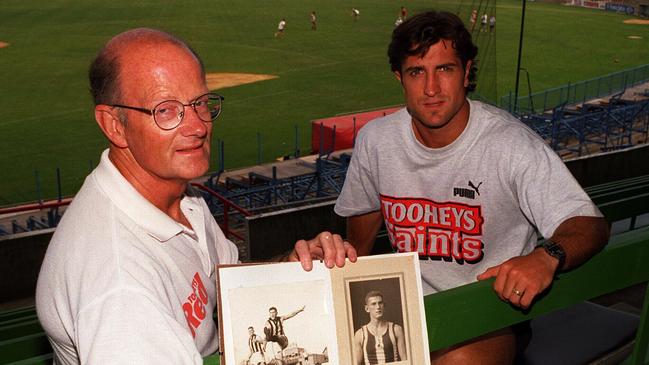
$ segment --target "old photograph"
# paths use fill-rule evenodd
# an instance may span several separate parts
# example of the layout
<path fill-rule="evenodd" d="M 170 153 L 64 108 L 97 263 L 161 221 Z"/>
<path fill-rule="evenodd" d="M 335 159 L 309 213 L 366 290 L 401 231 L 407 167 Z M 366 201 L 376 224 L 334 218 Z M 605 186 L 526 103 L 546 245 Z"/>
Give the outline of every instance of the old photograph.
<path fill-rule="evenodd" d="M 367 280 L 349 281 L 349 287 L 353 328 L 353 349 L 355 365 L 392 363 L 408 359 L 407 342 L 404 329 L 404 318 L 402 308 L 401 276 L 394 276 Z"/>
<path fill-rule="evenodd" d="M 305 272 L 298 263 L 218 266 L 219 308 L 219 320 L 221 335 L 222 364 L 231 365 L 350 365 L 390 364 L 397 365 L 418 365 L 430 362 L 417 253 L 407 253 L 362 257 L 355 263 L 339 268 L 328 269 L 321 263 L 315 261 L 313 271 Z"/>
<path fill-rule="evenodd" d="M 337 337 L 341 364 L 366 365 L 375 364 L 416 365 L 429 363 L 428 341 L 419 268 L 419 261 L 416 253 L 404 253 L 371 256 L 360 259 L 353 265 L 346 265 L 344 269 L 332 271 L 332 287 L 338 332 Z"/>
<path fill-rule="evenodd" d="M 336 332 L 332 312 L 330 284 L 326 271 L 315 269 L 311 272 L 306 272 L 292 264 L 275 264 L 271 265 L 238 266 L 219 270 L 222 309 L 221 314 L 225 363 L 229 365 L 286 364 L 319 365 L 329 363 L 329 356 L 336 356 Z M 248 281 L 249 277 L 255 277 L 254 285 Z"/>

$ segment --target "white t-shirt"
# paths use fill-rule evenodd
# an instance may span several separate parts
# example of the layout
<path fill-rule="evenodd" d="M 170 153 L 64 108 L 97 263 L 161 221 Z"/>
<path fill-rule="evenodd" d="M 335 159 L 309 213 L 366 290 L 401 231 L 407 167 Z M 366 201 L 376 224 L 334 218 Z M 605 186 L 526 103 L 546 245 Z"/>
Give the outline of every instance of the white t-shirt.
<path fill-rule="evenodd" d="M 100 164 L 87 178 L 62 219 L 49 245 L 38 280 L 36 295 L 37 313 L 52 345 L 57 364 L 203 364 L 202 358 L 215 352 L 218 346 L 218 334 L 212 317 L 216 302 L 215 264 L 220 263 L 236 263 L 238 259 L 237 249 L 222 233 L 199 194 L 190 188 L 182 200 L 181 209 L 191 225 L 191 229 L 173 220 L 138 193 L 113 165 L 106 150 L 102 155 Z"/>
<path fill-rule="evenodd" d="M 335 206 L 336 213 L 345 217 L 381 210 L 392 245 L 398 251 L 415 251 L 420 253 L 424 295 L 476 281 L 477 274 L 512 257 L 528 254 L 537 243 L 537 230 L 545 237 L 550 237 L 563 220 L 576 216 L 602 216 L 599 211 L 573 177 L 555 152 L 550 149 L 538 135 L 508 113 L 480 102 L 470 101 L 470 115 L 467 127 L 453 143 L 441 148 L 427 148 L 416 139 L 411 123 L 411 117 L 405 109 L 369 123 L 360 130 L 342 192 Z"/>
<path fill-rule="evenodd" d="M 278 26 L 278 30 L 284 30 L 286 24 L 287 23 L 283 20 L 279 22 Z"/>

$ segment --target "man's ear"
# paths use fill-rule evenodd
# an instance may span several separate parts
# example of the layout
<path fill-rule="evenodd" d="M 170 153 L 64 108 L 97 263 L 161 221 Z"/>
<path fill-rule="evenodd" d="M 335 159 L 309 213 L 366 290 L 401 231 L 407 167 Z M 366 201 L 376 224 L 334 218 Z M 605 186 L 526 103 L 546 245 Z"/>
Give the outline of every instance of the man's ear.
<path fill-rule="evenodd" d="M 472 60 L 468 60 L 465 68 L 464 83 L 463 83 L 465 88 L 468 87 L 470 82 L 469 77 L 470 74 L 473 61 Z"/>
<path fill-rule="evenodd" d="M 394 71 L 394 74 L 397 80 L 401 83 L 402 81 L 401 72 L 399 71 Z"/>
<path fill-rule="evenodd" d="M 119 118 L 117 111 L 112 107 L 105 105 L 97 105 L 95 108 L 95 118 L 97 123 L 104 134 L 112 144 L 120 148 L 126 148 L 128 145 L 125 134 L 124 123 Z"/>
<path fill-rule="evenodd" d="M 367 304 L 364 306 L 365 311 L 368 313 L 370 312 L 370 310 Z"/>

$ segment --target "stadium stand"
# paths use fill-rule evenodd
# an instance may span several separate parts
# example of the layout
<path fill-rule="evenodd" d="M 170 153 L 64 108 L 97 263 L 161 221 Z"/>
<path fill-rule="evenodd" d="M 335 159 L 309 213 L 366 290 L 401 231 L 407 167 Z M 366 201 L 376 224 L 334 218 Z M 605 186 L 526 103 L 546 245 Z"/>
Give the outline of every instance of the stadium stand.
<path fill-rule="evenodd" d="M 641 96 L 648 90 L 645 83 L 649 82 L 649 64 L 648 64 L 595 78 L 565 85 L 519 97 L 514 101 L 511 93 L 502 97 L 499 106 L 515 114 L 535 114 L 550 110 L 562 105 L 575 105 L 584 104 L 591 100 L 597 99 L 623 92 L 628 92 L 628 97 L 632 97 L 636 93 Z"/>
<path fill-rule="evenodd" d="M 564 159 L 590 155 L 597 152 L 619 150 L 647 143 L 649 138 L 649 83 L 641 83 L 649 78 L 649 65 L 636 68 L 560 88 L 558 98 L 554 89 L 527 97 L 529 107 L 519 109 L 518 118 L 541 136 Z M 312 121 L 312 150 L 317 151 L 317 155 L 300 157 L 297 140 L 295 156 L 288 156 L 286 161 L 226 172 L 223 167 L 224 149 L 222 140 L 217 142 L 220 170 L 198 182 L 219 195 L 204 192 L 214 216 L 223 217 L 226 206 L 235 206 L 251 212 L 274 210 L 307 203 L 320 199 L 334 199 L 342 187 L 351 152 L 347 149 L 352 147 L 358 130 L 371 119 L 394 112 L 398 107 L 381 109 L 344 115 Z M 56 227 L 69 200 L 60 198 L 55 201 L 18 207 L 0 208 L 0 236 L 10 236 L 17 233 Z M 244 214 L 233 212 L 222 224 L 232 221 L 233 230 L 242 226 Z M 535 106 L 541 94 L 543 99 L 541 112 L 536 112 Z M 233 235 L 242 237 L 239 232 Z M 550 110 L 542 111 L 551 106 Z"/>

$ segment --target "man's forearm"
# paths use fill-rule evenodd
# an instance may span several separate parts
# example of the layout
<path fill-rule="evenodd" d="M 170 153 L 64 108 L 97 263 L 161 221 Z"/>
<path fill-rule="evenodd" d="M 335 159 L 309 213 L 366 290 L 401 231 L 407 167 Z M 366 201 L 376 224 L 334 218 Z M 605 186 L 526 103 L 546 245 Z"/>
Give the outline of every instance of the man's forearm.
<path fill-rule="evenodd" d="M 356 249 L 359 256 L 369 255 L 373 248 L 376 237 L 382 223 L 382 215 L 380 211 L 376 211 L 360 215 L 347 217 L 347 239 Z"/>
<path fill-rule="evenodd" d="M 568 219 L 559 225 L 551 239 L 562 247 L 566 254 L 565 264 L 557 270 L 566 270 L 574 268 L 582 264 L 601 250 L 608 242 L 610 232 L 608 224 L 604 218 L 579 216 Z"/>

